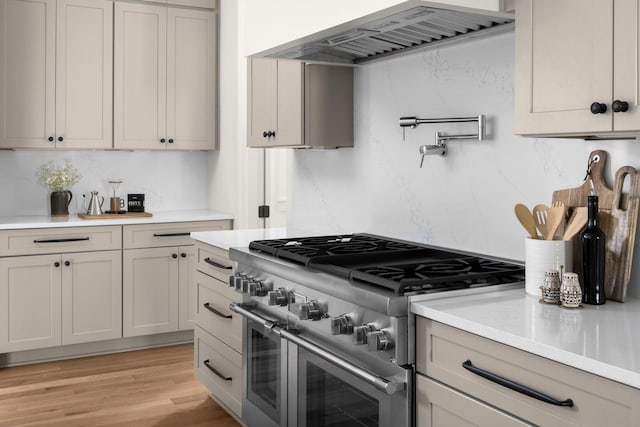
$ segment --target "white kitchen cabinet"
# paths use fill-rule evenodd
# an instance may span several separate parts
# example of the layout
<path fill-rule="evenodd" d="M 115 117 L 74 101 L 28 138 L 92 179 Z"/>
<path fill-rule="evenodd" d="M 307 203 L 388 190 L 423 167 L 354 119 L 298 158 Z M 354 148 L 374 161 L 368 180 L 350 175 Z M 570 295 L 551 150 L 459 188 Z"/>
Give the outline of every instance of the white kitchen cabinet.
<path fill-rule="evenodd" d="M 217 112 L 216 93 L 217 68 L 216 59 L 217 33 L 215 12 L 207 10 L 185 9 L 169 6 L 115 2 L 114 65 L 114 149 L 211 150 L 216 148 L 216 134 Z"/>
<path fill-rule="evenodd" d="M 598 426 L 606 425 L 629 426 L 636 425 L 640 415 L 640 390 L 583 371 L 428 319 L 416 317 L 416 368 L 418 373 L 417 392 L 417 426 L 446 426 L 467 425 L 468 420 L 477 425 L 513 425 Z M 567 404 L 570 398 L 572 406 L 564 406 L 544 401 L 517 391 L 486 378 L 486 373 L 506 379 L 519 386 L 547 395 L 556 402 Z"/>
<path fill-rule="evenodd" d="M 320 64 L 311 64 L 298 61 L 260 58 L 249 58 L 248 63 L 248 93 L 247 143 L 249 147 L 295 147 L 306 148 L 313 147 L 332 148 L 353 146 L 353 69 L 347 66 Z"/>
<path fill-rule="evenodd" d="M 516 10 L 515 121 L 515 132 L 519 134 L 586 137 L 595 136 L 617 136 L 634 135 L 640 131 L 640 68 L 637 63 L 640 52 L 640 0 L 616 0 L 615 5 L 613 0 L 564 0 L 559 2 L 551 0 L 518 0 Z M 622 111 L 627 103 L 627 111 Z"/>
<path fill-rule="evenodd" d="M 66 234 L 64 230 L 7 230 L 0 232 L 0 255 L 12 255 L 0 257 L 0 320 L 7 327 L 0 328 L 0 353 L 11 352 L 101 340 L 121 337 L 121 254 L 120 247 L 121 235 L 119 226 L 104 227 L 78 227 Z"/>
<path fill-rule="evenodd" d="M 0 148 L 73 149 L 103 149 L 112 147 L 112 44 L 113 2 L 108 0 L 3 0 L 0 4 L 0 32 L 2 40 L 0 44 Z"/>
<path fill-rule="evenodd" d="M 189 236 L 190 232 L 231 228 L 231 221 L 202 221 L 195 222 L 135 225 L 124 225 L 123 232 L 123 330 L 124 337 L 154 334 L 192 329 L 196 315 L 197 289 L 195 275 L 196 253 L 193 240 Z"/>

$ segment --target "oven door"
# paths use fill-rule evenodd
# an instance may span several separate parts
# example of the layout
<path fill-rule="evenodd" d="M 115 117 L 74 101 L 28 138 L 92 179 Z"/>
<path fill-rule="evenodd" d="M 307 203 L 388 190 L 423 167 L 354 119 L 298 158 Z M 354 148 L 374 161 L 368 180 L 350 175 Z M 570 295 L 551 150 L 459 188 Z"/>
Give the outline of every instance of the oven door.
<path fill-rule="evenodd" d="M 286 412 L 287 342 L 268 330 L 263 324 L 247 318 L 244 324 L 245 338 L 243 342 L 243 364 L 244 378 L 242 416 L 245 422 L 251 426 L 263 426 L 267 427 L 287 426 Z"/>
<path fill-rule="evenodd" d="M 302 348 L 290 344 L 289 351 L 289 419 L 298 421 L 295 425 L 301 427 L 340 426 L 397 427 L 409 425 L 410 408 L 406 389 L 390 394 L 384 392 L 340 367 Z"/>

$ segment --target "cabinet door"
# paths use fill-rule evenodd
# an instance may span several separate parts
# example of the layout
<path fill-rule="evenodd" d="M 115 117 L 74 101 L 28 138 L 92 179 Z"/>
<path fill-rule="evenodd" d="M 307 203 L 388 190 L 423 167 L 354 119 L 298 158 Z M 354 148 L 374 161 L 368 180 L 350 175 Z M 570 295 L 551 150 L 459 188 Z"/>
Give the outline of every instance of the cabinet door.
<path fill-rule="evenodd" d="M 629 110 L 625 112 L 614 113 L 614 127 L 616 131 L 637 131 L 640 127 L 640 35 L 638 31 L 640 27 L 640 0 L 616 0 L 614 12 L 614 42 L 614 76 L 613 99 L 628 102 Z"/>
<path fill-rule="evenodd" d="M 216 83 L 217 79 L 216 56 L 216 24 L 214 12 L 189 9 L 168 8 L 167 45 L 167 149 L 182 149 L 205 150 L 215 149 L 215 134 L 217 117 L 216 106 Z"/>
<path fill-rule="evenodd" d="M 35 256 L 0 258 L 0 325 L 0 353 L 10 352 L 57 346 L 61 345 L 61 255 L 41 255 Z"/>
<path fill-rule="evenodd" d="M 179 271 L 178 248 L 167 247 L 163 248 L 123 250 L 123 333 L 125 337 L 177 331 L 179 326 L 178 315 L 178 308 L 179 289 L 178 285 Z"/>
<path fill-rule="evenodd" d="M 292 146 L 305 145 L 304 130 L 305 126 L 304 113 L 303 107 L 305 98 L 304 85 L 305 74 L 304 73 L 304 64 L 300 61 L 278 60 L 277 85 L 277 125 L 275 130 L 276 135 L 270 145 L 275 146 Z"/>
<path fill-rule="evenodd" d="M 20 147 L 25 148 L 50 148 L 55 145 L 47 139 L 55 136 L 55 16 L 55 0 L 1 0 L 0 8 L 0 148 Z"/>
<path fill-rule="evenodd" d="M 196 276 L 197 254 L 197 249 L 193 246 L 179 247 L 179 328 L 181 330 L 193 329 L 196 314 L 197 298 L 197 281 Z"/>
<path fill-rule="evenodd" d="M 109 0 L 58 0 L 57 16 L 56 85 L 56 147 L 65 149 L 88 148 L 99 148 L 106 149 L 112 147 L 112 65 L 113 51 L 112 46 L 113 2 Z"/>
<path fill-rule="evenodd" d="M 165 149 L 168 138 L 166 134 L 166 45 L 167 7 L 161 6 L 115 2 L 114 29 L 114 149 Z"/>
<path fill-rule="evenodd" d="M 584 133 L 611 131 L 613 124 L 611 106 L 613 75 L 613 0 L 567 0 L 559 2 L 552 0 L 519 0 L 516 10 L 515 119 L 515 133 L 522 134 Z M 603 114 L 591 114 L 590 107 L 593 102 L 607 103 L 607 112 Z"/>
<path fill-rule="evenodd" d="M 122 269 L 121 251 L 101 251 L 95 252 L 65 254 L 62 258 L 62 299 L 64 309 L 62 315 L 62 345 L 118 338 L 122 337 L 122 289 L 121 285 Z"/>
<path fill-rule="evenodd" d="M 253 147 L 263 147 L 271 144 L 265 132 L 276 131 L 277 115 L 277 68 L 278 60 L 258 58 L 250 59 L 247 64 L 248 68 L 247 73 L 248 85 L 247 89 L 248 103 L 248 115 L 247 120 L 248 128 L 247 132 L 248 146 Z"/>

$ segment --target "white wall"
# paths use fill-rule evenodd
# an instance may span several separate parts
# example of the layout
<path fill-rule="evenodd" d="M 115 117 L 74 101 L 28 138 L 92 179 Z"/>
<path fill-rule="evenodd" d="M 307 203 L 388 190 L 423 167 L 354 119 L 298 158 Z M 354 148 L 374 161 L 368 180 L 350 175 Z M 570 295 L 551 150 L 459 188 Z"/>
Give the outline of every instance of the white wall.
<path fill-rule="evenodd" d="M 513 91 L 514 35 L 510 33 L 453 46 L 394 57 L 362 66 L 356 72 L 355 107 L 355 149 L 294 151 L 292 203 L 289 219 L 289 228 L 311 232 L 336 233 L 370 232 L 438 245 L 516 259 L 524 259 L 524 240 L 526 233 L 514 217 L 513 206 L 521 202 L 531 207 L 539 203 L 549 204 L 554 190 L 582 185 L 589 153 L 597 148 L 609 152 L 609 164 L 605 177 L 611 185 L 614 171 L 625 164 L 640 168 L 640 141 L 595 141 L 523 138 L 513 135 Z M 411 115 L 422 117 L 473 116 L 484 113 L 488 118 L 488 137 L 486 141 L 451 141 L 448 157 L 426 156 L 423 169 L 419 168 L 418 146 L 432 143 L 435 130 L 454 133 L 475 131 L 473 124 L 422 125 L 416 129 L 407 129 L 404 143 L 398 121 L 400 116 Z M 634 258 L 635 267 L 630 293 L 640 295 L 639 273 L 640 262 L 637 249 Z"/>
<path fill-rule="evenodd" d="M 206 209 L 208 192 L 207 163 L 207 154 L 203 152 L 139 152 L 117 151 L 0 151 L 0 194 L 2 198 L 0 205 L 0 216 L 33 215 L 49 215 L 49 190 L 37 184 L 36 172 L 41 165 L 53 159 L 59 166 L 68 158 L 82 176 L 80 182 L 71 188 L 74 198 L 70 206 L 70 213 L 82 212 L 82 194 L 94 190 L 105 196 L 110 196 L 112 187 L 107 181 L 111 179 L 120 179 L 124 181 L 118 188 L 119 195 L 125 198 L 127 193 L 145 193 L 145 207 L 147 211 L 152 212 L 186 209 Z M 108 209 L 108 199 L 102 207 Z"/>

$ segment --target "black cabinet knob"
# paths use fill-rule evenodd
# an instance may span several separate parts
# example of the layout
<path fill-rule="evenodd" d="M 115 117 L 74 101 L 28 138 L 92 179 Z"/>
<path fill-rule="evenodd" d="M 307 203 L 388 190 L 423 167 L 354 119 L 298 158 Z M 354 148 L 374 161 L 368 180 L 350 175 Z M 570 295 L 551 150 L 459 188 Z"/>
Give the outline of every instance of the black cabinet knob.
<path fill-rule="evenodd" d="M 166 142 L 165 138 L 161 138 L 160 141 L 160 143 L 165 143 Z"/>
<path fill-rule="evenodd" d="M 64 265 L 68 267 L 69 266 L 71 265 L 70 261 L 66 261 L 65 260 Z"/>
<path fill-rule="evenodd" d="M 61 135 L 59 138 L 58 136 L 58 141 L 62 142 L 64 139 Z"/>
<path fill-rule="evenodd" d="M 168 142 L 168 143 L 172 143 L 175 141 L 173 139 L 169 139 Z"/>
<path fill-rule="evenodd" d="M 172 253 L 172 258 L 176 259 L 178 256 L 178 255 L 174 253 L 173 255 Z"/>
<path fill-rule="evenodd" d="M 268 132 L 264 131 L 263 133 L 263 137 L 266 138 L 268 137 Z"/>
<path fill-rule="evenodd" d="M 48 139 L 48 141 L 53 142 L 54 141 L 54 137 L 52 136 L 51 135 Z"/>
<path fill-rule="evenodd" d="M 181 257 L 184 258 L 188 257 L 187 256 L 187 254 L 185 253 L 181 253 Z"/>
<path fill-rule="evenodd" d="M 597 102 L 593 102 L 590 107 L 591 112 L 594 114 L 602 114 L 606 112 L 607 108 L 606 104 Z"/>
<path fill-rule="evenodd" d="M 618 100 L 614 100 L 612 104 L 612 108 L 613 112 L 624 112 L 628 111 L 629 107 L 629 106 L 628 102 Z"/>
<path fill-rule="evenodd" d="M 54 266 L 56 267 L 60 267 L 60 262 L 56 262 L 58 261 L 54 262 Z"/>

